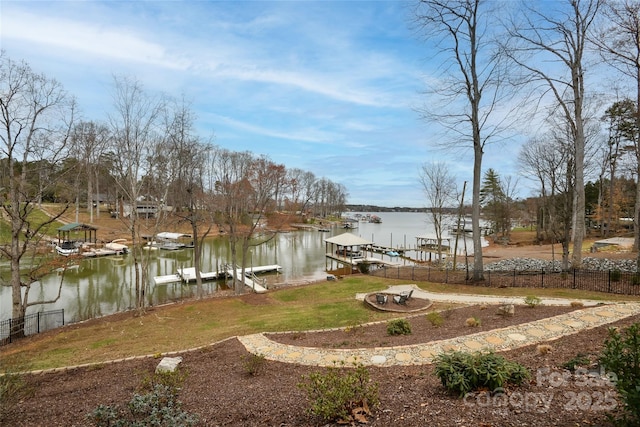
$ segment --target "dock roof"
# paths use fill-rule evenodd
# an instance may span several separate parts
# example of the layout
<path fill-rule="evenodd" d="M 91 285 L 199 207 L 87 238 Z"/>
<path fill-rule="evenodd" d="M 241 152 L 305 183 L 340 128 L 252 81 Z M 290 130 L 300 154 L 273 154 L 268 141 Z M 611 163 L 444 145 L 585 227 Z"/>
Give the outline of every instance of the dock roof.
<path fill-rule="evenodd" d="M 355 235 L 347 232 L 342 234 L 325 239 L 325 242 L 342 246 L 351 246 L 366 245 L 373 244 L 373 242 L 367 240 Z"/>

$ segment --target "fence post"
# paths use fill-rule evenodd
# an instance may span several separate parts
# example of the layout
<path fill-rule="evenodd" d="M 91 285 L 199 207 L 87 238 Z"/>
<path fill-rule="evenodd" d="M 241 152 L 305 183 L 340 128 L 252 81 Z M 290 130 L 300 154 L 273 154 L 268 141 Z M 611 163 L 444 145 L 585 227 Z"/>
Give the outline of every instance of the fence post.
<path fill-rule="evenodd" d="M 37 333 L 40 333 L 40 313 L 42 312 L 38 311 L 37 314 Z"/>
<path fill-rule="evenodd" d="M 9 343 L 12 343 L 12 335 L 13 329 L 12 318 L 9 318 Z"/>
<path fill-rule="evenodd" d="M 516 287 L 516 270 L 514 267 L 513 274 L 513 278 L 512 287 Z"/>
<path fill-rule="evenodd" d="M 64 313 L 64 307 L 62 310 L 62 324 L 64 327 L 65 322 Z"/>
<path fill-rule="evenodd" d="M 573 268 L 573 283 L 572 288 L 575 289 L 576 289 L 576 268 Z"/>
<path fill-rule="evenodd" d="M 611 270 L 608 270 L 608 291 L 610 294 L 611 290 Z"/>
<path fill-rule="evenodd" d="M 544 276 L 545 272 L 543 267 L 541 270 L 541 288 L 544 288 Z"/>

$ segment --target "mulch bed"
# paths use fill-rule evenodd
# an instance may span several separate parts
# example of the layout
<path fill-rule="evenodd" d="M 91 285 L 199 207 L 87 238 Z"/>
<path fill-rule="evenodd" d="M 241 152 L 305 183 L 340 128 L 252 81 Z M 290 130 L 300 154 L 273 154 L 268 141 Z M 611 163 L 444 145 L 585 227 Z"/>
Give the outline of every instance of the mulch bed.
<path fill-rule="evenodd" d="M 376 408 L 368 426 L 398 426 L 571 426 L 608 425 L 607 411 L 616 404 L 613 388 L 595 378 L 587 385 L 583 378 L 570 375 L 563 378 L 561 366 L 582 352 L 595 362 L 608 333 L 608 327 L 601 327 L 551 341 L 552 351 L 544 355 L 538 354 L 534 345 L 503 353 L 505 357 L 523 364 L 533 371 L 530 384 L 508 390 L 501 398 L 484 393 L 461 399 L 447 393 L 434 375 L 432 365 L 384 368 L 370 367 L 371 379 L 379 384 L 380 405 Z M 308 403 L 305 394 L 298 386 L 305 376 L 322 369 L 267 361 L 257 376 L 249 375 L 245 363 L 248 354 L 237 340 L 231 339 L 205 349 L 184 354 L 182 367 L 188 374 L 179 395 L 184 409 L 199 415 L 201 426 L 269 426 L 290 427 L 333 426 L 307 414 Z M 156 367 L 158 359 L 146 359 L 63 372 L 25 377 L 31 393 L 10 410 L 0 424 L 9 426 L 75 426 L 88 425 L 85 416 L 99 404 L 125 404 Z M 413 334 L 395 338 L 403 339 L 403 344 L 428 341 L 526 321 L 567 311 L 567 307 L 516 308 L 516 315 L 512 317 L 496 317 L 493 308 L 468 307 L 454 310 L 440 329 L 424 322 L 425 314 L 410 318 Z M 320 346 L 335 346 L 346 338 L 363 343 L 390 339 L 379 329 L 387 327 L 381 324 L 361 327 L 355 332 L 347 334 L 343 331 L 325 332 L 292 339 L 293 344 L 301 344 L 301 338 Z M 482 326 L 474 329 L 462 325 L 465 319 L 474 315 L 481 317 Z M 640 320 L 640 315 L 613 324 L 622 328 Z"/>
<path fill-rule="evenodd" d="M 515 306 L 515 316 L 506 316 L 497 314 L 496 306 L 479 306 L 456 308 L 451 308 L 446 304 L 438 303 L 432 305 L 427 312 L 439 311 L 444 324 L 440 326 L 434 326 L 424 313 L 406 317 L 411 327 L 412 334 L 392 336 L 387 334 L 387 321 L 364 326 L 357 326 L 333 331 L 278 333 L 266 335 L 271 339 L 280 343 L 306 347 L 349 348 L 383 347 L 408 345 L 446 339 L 533 321 L 566 313 L 577 309 L 569 306 L 540 306 L 533 308 L 526 306 Z M 474 316 L 480 321 L 480 325 L 475 327 L 467 327 L 466 320 Z"/>

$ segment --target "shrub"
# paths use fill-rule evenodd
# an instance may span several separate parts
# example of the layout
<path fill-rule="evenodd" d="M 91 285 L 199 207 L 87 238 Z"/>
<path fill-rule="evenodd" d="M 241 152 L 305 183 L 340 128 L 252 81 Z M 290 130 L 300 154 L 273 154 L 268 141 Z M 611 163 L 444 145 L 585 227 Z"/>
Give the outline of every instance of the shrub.
<path fill-rule="evenodd" d="M 570 304 L 571 307 L 574 308 L 582 308 L 584 307 L 584 303 L 581 301 L 571 301 Z"/>
<path fill-rule="evenodd" d="M 378 384 L 370 382 L 369 370 L 363 365 L 356 365 L 355 369 L 349 369 L 343 370 L 336 367 L 329 367 L 324 373 L 316 372 L 302 378 L 307 381 L 298 385 L 306 392 L 310 403 L 309 412 L 328 421 L 337 421 L 347 423 L 366 422 L 366 416 L 371 414 L 370 408 L 375 407 L 378 403 Z"/>
<path fill-rule="evenodd" d="M 427 314 L 426 315 L 426 319 L 433 325 L 431 326 L 440 327 L 444 323 L 444 319 L 443 318 L 439 312 L 431 312 Z"/>
<path fill-rule="evenodd" d="M 618 330 L 611 328 L 609 332 L 609 338 L 605 341 L 604 348 L 599 359 L 601 364 L 610 375 L 615 375 L 615 386 L 624 404 L 624 413 L 621 421 L 623 425 L 640 425 L 640 323 L 636 323 L 626 328 L 622 333 Z"/>
<path fill-rule="evenodd" d="M 591 362 L 588 356 L 582 353 L 578 353 L 577 355 L 562 365 L 563 368 L 573 372 L 575 371 L 577 367 L 582 366 L 588 366 Z"/>
<path fill-rule="evenodd" d="M 251 354 L 248 356 L 243 357 L 243 366 L 248 375 L 257 376 L 263 370 L 266 360 L 265 356 L 262 354 Z"/>
<path fill-rule="evenodd" d="M 536 347 L 536 352 L 540 355 L 545 355 L 551 352 L 552 350 L 553 349 L 551 345 L 547 344 L 541 344 Z"/>
<path fill-rule="evenodd" d="M 461 397 L 473 390 L 486 389 L 493 391 L 503 388 L 508 384 L 520 385 L 531 376 L 527 368 L 515 362 L 509 361 L 503 357 L 492 353 L 470 353 L 458 351 L 450 351 L 438 355 L 435 359 L 435 374 L 441 381 L 442 385 L 450 391 L 458 393 Z"/>
<path fill-rule="evenodd" d="M 406 335 L 411 334 L 411 327 L 409 323 L 406 319 L 396 319 L 388 322 L 387 327 L 387 331 L 388 335 Z"/>
<path fill-rule="evenodd" d="M 524 298 L 524 303 L 528 306 L 532 308 L 534 308 L 542 304 L 542 300 L 538 297 L 533 295 L 529 295 Z"/>
<path fill-rule="evenodd" d="M 357 267 L 361 274 L 368 274 L 370 271 L 370 264 L 363 262 L 360 263 L 359 262 Z"/>
<path fill-rule="evenodd" d="M 467 326 L 472 327 L 477 327 L 481 325 L 481 321 L 479 318 L 475 317 L 469 317 L 471 318 L 467 318 L 465 322 Z"/>
<path fill-rule="evenodd" d="M 181 409 L 181 403 L 177 398 L 177 394 L 186 375 L 177 371 L 156 373 L 142 381 L 141 389 L 150 389 L 144 394 L 135 393 L 125 407 L 106 405 L 100 405 L 87 415 L 88 420 L 97 427 L 121 427 L 128 426 L 145 427 L 150 426 L 185 427 L 197 425 L 198 417 Z"/>

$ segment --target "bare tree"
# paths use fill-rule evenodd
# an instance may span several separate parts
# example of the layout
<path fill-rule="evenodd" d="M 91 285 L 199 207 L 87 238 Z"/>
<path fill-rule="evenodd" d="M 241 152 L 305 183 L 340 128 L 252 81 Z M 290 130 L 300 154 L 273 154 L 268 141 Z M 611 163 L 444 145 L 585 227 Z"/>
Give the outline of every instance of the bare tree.
<path fill-rule="evenodd" d="M 118 187 L 129 207 L 125 215 L 131 238 L 134 270 L 135 305 L 139 313 L 145 309 L 145 296 L 148 283 L 148 270 L 143 262 L 141 225 L 137 207 L 139 202 L 144 195 L 142 191 L 146 182 L 142 178 L 147 175 L 148 159 L 161 138 L 155 133 L 163 106 L 161 101 L 146 93 L 139 81 L 128 77 L 114 77 L 114 112 L 109 118 L 113 139 L 113 148 L 115 155 L 114 173 Z"/>
<path fill-rule="evenodd" d="M 573 159 L 573 145 L 563 137 L 561 132 L 554 133 L 550 132 L 543 137 L 530 140 L 523 146 L 519 156 L 519 161 L 523 176 L 537 180 L 542 201 L 542 208 L 538 218 L 538 226 L 541 240 L 551 239 L 552 244 L 560 242 L 562 246 L 562 265 L 564 270 L 568 270 L 569 262 L 569 252 L 572 211 Z"/>
<path fill-rule="evenodd" d="M 539 89 L 543 98 L 549 91 L 553 98 L 553 102 L 560 110 L 565 122 L 569 124 L 574 146 L 575 166 L 575 180 L 573 200 L 573 247 L 572 262 L 575 267 L 579 267 L 582 261 L 582 245 L 585 234 L 585 195 L 584 191 L 585 133 L 584 105 L 585 99 L 585 69 L 584 64 L 590 27 L 593 23 L 601 4 L 601 0 L 568 0 L 561 3 L 523 3 L 522 9 L 518 15 L 522 21 L 513 22 L 509 30 L 510 42 L 503 50 L 525 74 L 525 81 Z"/>
<path fill-rule="evenodd" d="M 93 223 L 94 217 L 94 199 L 99 191 L 98 168 L 100 158 L 107 148 L 109 142 L 110 136 L 108 128 L 104 125 L 90 121 L 82 121 L 75 126 L 72 133 L 71 140 L 73 150 L 73 154 L 79 162 L 80 168 L 76 171 L 86 179 L 86 189 L 87 209 L 90 215 L 90 222 Z M 79 208 L 78 203 L 76 203 L 76 219 L 78 215 Z M 96 214 L 99 218 L 99 206 L 96 204 Z M 80 194 L 77 194 L 76 200 L 78 200 Z"/>
<path fill-rule="evenodd" d="M 202 143 L 195 134 L 194 127 L 195 116 L 185 99 L 173 105 L 170 113 L 166 115 L 165 130 L 166 140 L 162 147 L 164 163 L 173 165 L 171 174 L 166 179 L 165 192 L 163 196 L 164 201 L 170 199 L 177 218 L 188 223 L 190 227 L 193 241 L 194 265 L 198 298 L 202 298 L 204 294 L 201 275 L 202 243 L 209 234 L 212 226 L 212 207 L 210 201 L 210 193 L 206 193 L 204 179 L 210 151 L 215 154 L 215 150 L 210 150 L 211 145 Z"/>
<path fill-rule="evenodd" d="M 604 2 L 603 14 L 605 19 L 601 29 L 593 39 L 606 62 L 617 70 L 624 76 L 628 77 L 635 88 L 635 122 L 636 134 L 633 139 L 633 152 L 636 158 L 636 169 L 634 173 L 636 180 L 636 190 L 634 216 L 634 248 L 637 252 L 637 267 L 640 271 L 640 146 L 638 142 L 640 138 L 637 133 L 640 128 L 640 84 L 640 0 L 627 0 L 615 1 L 611 0 Z"/>
<path fill-rule="evenodd" d="M 11 272 L 10 283 L 12 290 L 12 317 L 16 319 L 24 317 L 28 306 L 54 301 L 29 301 L 30 285 L 47 272 L 46 260 L 37 255 L 37 244 L 43 237 L 48 226 L 63 214 L 67 206 L 57 212 L 50 212 L 50 218 L 42 222 L 34 222 L 32 213 L 46 188 L 55 184 L 55 180 L 40 184 L 35 188 L 28 185 L 27 172 L 39 174 L 38 168 L 58 165 L 63 161 L 75 111 L 75 102 L 58 82 L 36 73 L 25 63 L 12 61 L 4 52 L 0 52 L 0 149 L 6 169 L 4 185 L 9 186 L 0 193 L 0 203 L 3 214 L 10 223 L 11 239 L 9 243 L 0 245 L 0 255 L 9 260 Z M 22 323 L 17 322 L 11 332 L 11 336 L 21 336 L 24 332 Z M 27 166 L 32 163 L 37 166 L 35 171 Z"/>
<path fill-rule="evenodd" d="M 420 181 L 429 206 L 428 207 L 434 227 L 437 244 L 437 249 L 438 259 L 441 260 L 442 249 L 443 223 L 447 208 L 455 207 L 457 195 L 457 188 L 454 176 L 450 174 L 448 166 L 443 162 L 432 162 L 423 164 L 420 171 Z"/>
<path fill-rule="evenodd" d="M 497 17 L 489 7 L 492 3 L 479 0 L 423 0 L 418 2 L 415 12 L 417 23 L 425 35 L 428 42 L 438 49 L 438 60 L 442 58 L 441 77 L 430 91 L 435 97 L 423 111 L 425 118 L 436 122 L 449 131 L 451 139 L 445 144 L 459 147 L 461 142 L 472 146 L 474 157 L 472 193 L 472 221 L 474 252 L 473 280 L 483 280 L 482 239 L 480 224 L 480 193 L 482 160 L 486 145 L 504 130 L 504 125 L 509 114 L 501 111 L 496 115 L 498 107 L 506 105 L 509 94 L 507 90 L 503 57 L 499 54 L 493 31 Z M 438 99 L 443 102 L 433 102 Z"/>

